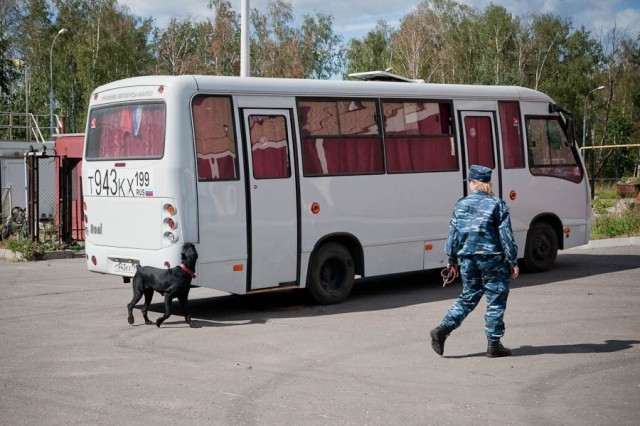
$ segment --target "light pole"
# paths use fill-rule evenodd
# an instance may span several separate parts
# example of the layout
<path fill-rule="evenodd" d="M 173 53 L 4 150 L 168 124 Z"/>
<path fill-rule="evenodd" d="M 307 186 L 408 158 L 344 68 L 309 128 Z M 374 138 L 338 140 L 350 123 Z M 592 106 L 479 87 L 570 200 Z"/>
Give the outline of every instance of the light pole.
<path fill-rule="evenodd" d="M 29 72 L 27 64 L 23 60 L 17 59 L 13 59 L 12 62 L 15 67 L 20 68 L 20 67 L 24 68 L 24 77 L 25 99 L 25 138 L 26 142 L 30 142 L 31 127 L 29 111 Z"/>
<path fill-rule="evenodd" d="M 68 32 L 67 28 L 61 28 L 57 33 L 52 42 L 50 52 L 50 92 L 49 96 L 50 106 L 50 117 L 51 135 L 52 137 L 55 128 L 54 123 L 54 103 L 53 80 L 53 50 L 54 44 L 58 36 L 59 36 Z"/>
<path fill-rule="evenodd" d="M 596 88 L 595 88 L 589 92 L 585 99 L 583 113 L 583 124 L 582 145 L 582 149 L 583 147 L 582 154 L 584 160 L 584 151 L 586 140 L 586 131 L 587 109 L 587 102 L 589 98 L 590 95 L 596 91 L 601 90 L 605 88 L 605 86 L 600 86 Z"/>

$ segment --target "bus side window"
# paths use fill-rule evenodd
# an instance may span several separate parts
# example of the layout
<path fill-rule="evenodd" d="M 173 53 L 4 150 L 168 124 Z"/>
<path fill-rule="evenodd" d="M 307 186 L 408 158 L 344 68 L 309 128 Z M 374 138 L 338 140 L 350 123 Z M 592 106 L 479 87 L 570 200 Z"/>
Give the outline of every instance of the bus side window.
<path fill-rule="evenodd" d="M 286 120 L 284 116 L 280 115 L 250 115 L 249 119 L 252 159 L 253 174 L 255 179 L 268 179 L 289 178 L 291 174 L 288 150 L 288 142 Z"/>
<path fill-rule="evenodd" d="M 332 99 L 328 100 L 299 100 L 298 107 L 301 122 L 303 171 L 305 176 L 325 176 L 377 174 L 384 173 L 382 140 L 377 119 L 376 103 L 370 100 L 350 99 Z"/>
<path fill-rule="evenodd" d="M 192 103 L 193 125 L 197 156 L 198 177 L 200 181 L 221 180 L 235 180 L 239 178 L 238 171 L 235 136 L 231 101 L 229 97 L 222 96 L 198 95 L 193 98 Z"/>
<path fill-rule="evenodd" d="M 499 106 L 500 124 L 505 169 L 521 168 L 525 167 L 523 147 L 521 134 L 520 115 L 519 103 L 514 101 L 498 101 Z"/>
<path fill-rule="evenodd" d="M 532 175 L 555 177 L 577 183 L 582 181 L 582 173 L 577 156 L 577 151 L 573 150 L 569 143 L 562 127 L 559 122 L 557 117 L 531 117 L 526 117 L 526 123 L 529 157 L 529 168 Z"/>
<path fill-rule="evenodd" d="M 383 101 L 383 106 L 387 168 L 389 173 L 406 173 L 448 171 L 457 170 L 457 157 L 453 140 L 451 117 L 451 104 L 447 102 L 428 102 L 417 100 L 400 102 L 394 101 Z"/>

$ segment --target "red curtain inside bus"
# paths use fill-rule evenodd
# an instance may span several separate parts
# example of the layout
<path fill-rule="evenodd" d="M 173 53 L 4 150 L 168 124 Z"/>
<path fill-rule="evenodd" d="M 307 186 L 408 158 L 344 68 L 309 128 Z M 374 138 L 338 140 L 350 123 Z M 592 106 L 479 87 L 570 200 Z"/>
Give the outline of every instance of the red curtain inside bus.
<path fill-rule="evenodd" d="M 519 102 L 508 102 L 504 101 L 499 103 L 499 109 L 501 128 L 502 143 L 504 159 L 504 167 L 508 169 L 511 168 L 524 168 L 524 155 L 521 134 Z"/>
<path fill-rule="evenodd" d="M 266 179 L 287 178 L 291 176 L 290 166 L 288 154 L 288 142 L 286 120 L 284 116 L 280 115 L 251 115 L 249 118 L 252 158 L 253 174 L 256 179 Z"/>
<path fill-rule="evenodd" d="M 111 158 L 115 159 L 130 158 L 157 158 L 162 157 L 164 148 L 165 122 L 165 110 L 163 104 L 150 104 L 146 105 L 123 106 L 106 108 L 93 111 L 90 121 L 90 130 L 89 145 L 87 149 L 87 156 L 91 159 L 104 159 Z"/>
<path fill-rule="evenodd" d="M 407 101 L 403 102 L 383 102 L 383 108 L 385 119 L 385 135 L 387 162 L 387 168 L 390 173 L 399 172 L 419 172 L 457 170 L 457 160 L 453 138 L 450 134 L 450 104 L 418 101 Z"/>
<path fill-rule="evenodd" d="M 224 96 L 198 95 L 192 100 L 192 109 L 197 158 L 198 176 L 199 180 L 230 180 L 238 178 L 237 168 L 235 136 L 233 123 L 232 106 L 230 97 Z"/>
<path fill-rule="evenodd" d="M 303 167 L 305 176 L 368 174 L 383 173 L 384 169 L 382 140 L 376 118 L 378 115 L 375 101 L 356 99 L 341 99 L 339 100 L 304 100 L 299 102 L 299 111 L 301 116 Z"/>
<path fill-rule="evenodd" d="M 470 165 L 475 164 L 495 169 L 493 151 L 493 137 L 490 118 L 482 116 L 467 116 L 464 120 L 468 154 L 468 162 Z"/>
<path fill-rule="evenodd" d="M 387 137 L 386 141 L 387 153 L 387 165 L 389 173 L 398 172 L 415 172 L 438 171 L 448 171 L 457 169 L 457 161 L 452 138 L 448 137 L 435 137 L 431 138 L 421 137 L 403 138 Z"/>
<path fill-rule="evenodd" d="M 381 138 L 303 138 L 303 166 L 306 176 L 331 175 L 371 174 L 384 172 Z"/>

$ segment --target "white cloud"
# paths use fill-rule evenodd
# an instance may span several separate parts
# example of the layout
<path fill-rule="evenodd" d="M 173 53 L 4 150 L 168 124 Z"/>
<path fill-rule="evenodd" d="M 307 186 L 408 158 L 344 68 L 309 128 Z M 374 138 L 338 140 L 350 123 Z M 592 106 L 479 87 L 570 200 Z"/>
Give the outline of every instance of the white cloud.
<path fill-rule="evenodd" d="M 607 31 L 615 25 L 619 28 L 627 30 L 629 35 L 636 36 L 640 31 L 640 2 L 621 0 L 531 0 L 527 1 L 517 0 L 456 0 L 460 3 L 468 5 L 482 11 L 491 3 L 503 6 L 507 11 L 516 16 L 521 16 L 543 12 L 560 16 L 571 21 L 575 30 L 583 25 L 596 36 Z M 289 0 L 298 20 L 305 14 L 325 13 L 334 17 L 334 31 L 343 35 L 346 41 L 353 37 L 364 37 L 369 30 L 373 29 L 379 20 L 383 20 L 393 27 L 397 27 L 401 18 L 422 2 L 414 0 Z M 198 21 L 212 14 L 207 7 L 209 0 L 119 0 L 120 4 L 128 6 L 133 14 L 142 17 L 152 17 L 158 26 L 165 26 L 172 17 L 179 19 L 190 17 Z M 269 0 L 249 0 L 251 8 L 266 13 Z M 241 0 L 230 0 L 232 7 L 239 13 L 241 6 Z"/>

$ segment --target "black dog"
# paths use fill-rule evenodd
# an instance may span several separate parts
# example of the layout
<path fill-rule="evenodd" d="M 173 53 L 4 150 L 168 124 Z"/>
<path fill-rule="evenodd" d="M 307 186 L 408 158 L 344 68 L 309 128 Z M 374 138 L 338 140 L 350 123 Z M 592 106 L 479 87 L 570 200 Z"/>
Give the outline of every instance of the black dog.
<path fill-rule="evenodd" d="M 181 256 L 183 261 L 179 266 L 169 269 L 163 269 L 147 266 L 137 266 L 137 271 L 133 278 L 133 297 L 128 306 L 128 324 L 134 324 L 133 309 L 144 293 L 145 300 L 142 310 L 146 325 L 154 324 L 146 315 L 155 290 L 164 296 L 165 312 L 155 323 L 158 328 L 171 314 L 171 306 L 173 299 L 177 297 L 183 310 L 186 322 L 193 328 L 200 327 L 192 321 L 188 309 L 188 295 L 192 279 L 195 278 L 195 268 L 198 255 L 194 245 L 190 243 L 186 243 L 183 248 Z"/>

